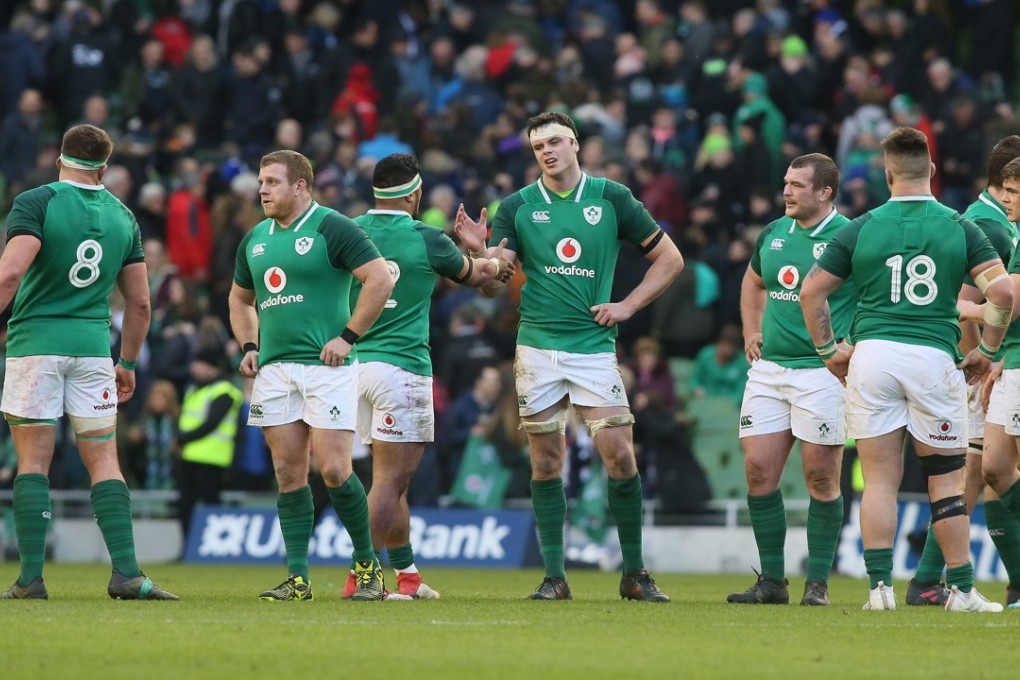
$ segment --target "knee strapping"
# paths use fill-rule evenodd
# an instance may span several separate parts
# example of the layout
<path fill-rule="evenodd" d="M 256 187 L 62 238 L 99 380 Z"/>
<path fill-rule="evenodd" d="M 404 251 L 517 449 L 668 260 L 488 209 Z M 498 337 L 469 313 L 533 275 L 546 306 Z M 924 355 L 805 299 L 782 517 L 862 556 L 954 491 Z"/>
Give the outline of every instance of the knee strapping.
<path fill-rule="evenodd" d="M 117 415 L 114 413 L 96 417 L 85 417 L 72 415 L 68 414 L 68 418 L 74 432 L 79 438 L 91 440 L 101 440 L 104 438 L 111 438 L 104 435 L 94 435 L 86 437 L 82 437 L 83 433 L 105 429 L 116 425 Z"/>
<path fill-rule="evenodd" d="M 58 423 L 57 419 L 46 419 L 28 418 L 6 415 L 5 418 L 10 425 L 23 426 L 23 427 L 38 426 L 54 426 Z"/>
<path fill-rule="evenodd" d="M 633 414 L 627 413 L 607 416 L 603 418 L 595 420 L 587 420 L 585 421 L 592 439 L 594 439 L 597 433 L 602 429 L 608 427 L 632 426 L 635 422 Z"/>
<path fill-rule="evenodd" d="M 933 523 L 956 516 L 967 516 L 966 502 L 963 495 L 944 498 L 930 503 L 931 512 L 931 522 Z"/>
<path fill-rule="evenodd" d="M 922 472 L 927 481 L 927 477 L 947 474 L 964 468 L 966 464 L 966 453 L 962 454 L 942 455 L 931 455 L 919 457 L 919 461 Z"/>
<path fill-rule="evenodd" d="M 562 435 L 565 434 L 566 426 L 566 411 L 560 411 L 557 415 L 548 420 L 539 422 L 522 420 L 522 427 L 527 434 L 547 434 L 557 432 Z"/>

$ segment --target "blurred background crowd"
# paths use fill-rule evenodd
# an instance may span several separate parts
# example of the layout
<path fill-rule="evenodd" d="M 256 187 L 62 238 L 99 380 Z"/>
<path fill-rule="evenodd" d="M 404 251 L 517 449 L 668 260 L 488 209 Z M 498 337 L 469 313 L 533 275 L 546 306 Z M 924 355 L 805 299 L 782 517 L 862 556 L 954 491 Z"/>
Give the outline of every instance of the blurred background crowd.
<path fill-rule="evenodd" d="M 237 347 L 230 339 L 226 301 L 238 242 L 261 217 L 257 176 L 260 155 L 278 148 L 299 149 L 314 162 L 316 200 L 353 217 L 370 208 L 374 161 L 393 152 L 415 153 L 423 167 L 422 221 L 449 232 L 459 203 L 473 216 L 539 175 L 522 132 L 527 118 L 543 110 L 567 111 L 578 123 L 583 171 L 627 184 L 681 248 L 688 267 L 667 293 L 621 328 L 619 350 L 639 422 L 635 433 L 649 497 L 670 484 L 671 496 L 697 504 L 713 494 L 690 451 L 691 405 L 712 397 L 739 405 L 746 368 L 739 322 L 739 286 L 761 226 L 782 215 L 781 180 L 790 158 L 815 150 L 835 157 L 843 174 L 838 209 L 852 218 L 887 198 L 879 142 L 896 124 L 916 126 L 927 134 L 938 170 L 934 190 L 943 202 L 962 210 L 982 188 L 986 151 L 998 138 L 1017 131 L 1016 1 L 1000 0 L 17 0 L 0 3 L 0 215 L 20 191 L 55 180 L 60 136 L 67 126 L 86 121 L 108 130 L 117 145 L 104 184 L 135 212 L 142 232 L 152 291 L 153 323 L 139 369 L 140 392 L 121 412 L 123 466 L 135 487 L 167 490 L 180 486 L 179 451 L 191 435 L 181 430 L 181 403 L 192 388 L 236 375 Z M 514 350 L 518 280 L 508 295 L 491 301 L 443 280 L 434 298 L 431 345 L 436 373 L 437 438 L 412 489 L 412 504 L 434 504 L 452 491 L 469 441 L 485 441 L 508 473 L 506 495 L 527 495 L 528 465 L 508 365 Z M 260 432 L 240 425 L 228 485 L 240 489 L 271 489 L 272 471 Z M 64 435 L 52 475 L 55 488 L 88 486 L 70 437 Z M 615 288 L 628 292 L 644 273 L 644 258 L 629 246 L 621 253 Z M 592 447 L 582 431 L 571 436 L 573 489 L 578 494 Z M 0 451 L 0 486 L 10 485 L 15 460 L 8 440 Z M 245 407 L 223 414 L 243 420 Z"/>

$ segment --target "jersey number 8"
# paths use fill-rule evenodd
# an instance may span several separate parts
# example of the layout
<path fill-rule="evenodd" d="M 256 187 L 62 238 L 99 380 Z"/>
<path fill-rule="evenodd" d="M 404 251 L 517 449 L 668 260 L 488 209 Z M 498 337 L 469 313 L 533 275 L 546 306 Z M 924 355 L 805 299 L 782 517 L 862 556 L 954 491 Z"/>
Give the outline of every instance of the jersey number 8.
<path fill-rule="evenodd" d="M 76 261 L 69 271 L 69 282 L 77 288 L 84 288 L 96 282 L 101 274 L 99 266 L 103 253 L 102 246 L 95 240 L 90 239 L 84 241 L 78 246 L 76 254 Z"/>
<path fill-rule="evenodd" d="M 906 266 L 907 279 L 905 285 L 902 281 L 903 265 L 903 255 L 896 255 L 886 260 L 885 264 L 891 268 L 891 303 L 899 303 L 902 294 L 911 303 L 918 306 L 930 305 L 936 298 L 938 293 L 938 287 L 934 279 L 936 270 L 935 262 L 927 255 L 918 255 L 911 259 Z M 918 295 L 918 287 L 923 287 L 923 294 Z"/>

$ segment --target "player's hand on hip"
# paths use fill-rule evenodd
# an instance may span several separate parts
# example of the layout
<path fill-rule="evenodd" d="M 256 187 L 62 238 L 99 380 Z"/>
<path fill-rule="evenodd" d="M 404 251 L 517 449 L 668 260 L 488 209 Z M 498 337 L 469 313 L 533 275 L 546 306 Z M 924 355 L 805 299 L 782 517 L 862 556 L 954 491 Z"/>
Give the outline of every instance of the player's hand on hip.
<path fill-rule="evenodd" d="M 611 328 L 622 322 L 631 318 L 632 314 L 623 303 L 602 303 L 591 307 L 590 310 L 593 315 L 596 322 L 600 325 Z"/>
<path fill-rule="evenodd" d="M 836 354 L 825 361 L 826 368 L 839 380 L 842 385 L 846 386 L 846 379 L 849 368 L 849 364 L 852 354 L 852 349 L 848 349 L 844 347 L 838 346 Z"/>
<path fill-rule="evenodd" d="M 128 370 L 119 365 L 115 366 L 115 376 L 117 391 L 118 403 L 127 402 L 134 394 L 136 386 L 136 378 L 134 370 Z"/>
<path fill-rule="evenodd" d="M 1000 361 L 992 364 L 990 369 L 983 379 L 981 393 L 981 401 L 983 409 L 987 413 L 989 408 L 990 398 L 995 382 L 1002 376 L 1004 362 Z"/>
<path fill-rule="evenodd" d="M 761 359 L 761 350 L 763 339 L 762 333 L 756 332 L 745 335 L 745 353 L 748 363 L 752 363 L 757 360 Z"/>
<path fill-rule="evenodd" d="M 252 350 L 245 353 L 240 363 L 239 372 L 245 377 L 250 378 L 254 378 L 257 373 L 259 368 L 258 361 L 258 350 Z"/>
<path fill-rule="evenodd" d="M 350 354 L 353 347 L 340 337 L 335 337 L 325 345 L 320 353 L 320 359 L 326 366 L 341 366 Z"/>
<path fill-rule="evenodd" d="M 461 203 L 454 219 L 454 230 L 459 239 L 470 251 L 477 252 L 484 251 L 486 247 L 487 231 L 487 209 L 482 207 L 479 219 L 476 223 L 468 217 L 463 205 Z"/>
<path fill-rule="evenodd" d="M 964 370 L 966 379 L 968 384 L 977 384 L 988 372 L 992 361 L 975 348 L 968 353 L 958 365 L 958 367 Z"/>

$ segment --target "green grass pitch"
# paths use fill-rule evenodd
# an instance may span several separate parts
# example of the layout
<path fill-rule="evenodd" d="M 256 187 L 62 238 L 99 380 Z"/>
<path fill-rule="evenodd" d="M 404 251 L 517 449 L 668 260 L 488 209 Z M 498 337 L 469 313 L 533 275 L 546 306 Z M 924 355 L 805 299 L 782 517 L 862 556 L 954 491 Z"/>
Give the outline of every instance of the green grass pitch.
<path fill-rule="evenodd" d="M 837 678 L 1015 678 L 1015 652 L 1020 626 L 1020 611 L 1000 614 L 948 614 L 938 608 L 901 607 L 897 612 L 863 612 L 867 586 L 863 581 L 833 578 L 830 608 L 726 605 L 726 593 L 749 586 L 754 576 L 698 576 L 662 574 L 656 580 L 675 600 L 668 604 L 622 602 L 617 595 L 617 574 L 575 571 L 570 574 L 573 602 L 534 602 L 523 599 L 542 579 L 539 571 L 427 569 L 428 581 L 443 594 L 440 601 L 357 603 L 339 600 L 344 574 L 336 568 L 312 567 L 313 603 L 259 602 L 257 593 L 282 581 L 283 570 L 260 567 L 153 565 L 146 570 L 161 585 L 183 597 L 181 602 L 117 602 L 105 596 L 108 568 L 98 565 L 48 564 L 45 572 L 50 601 L 0 601 L 0 677 L 11 680 L 195 678 L 295 680 L 329 678 L 416 680 L 473 678 L 522 680 L 668 678 L 832 679 Z M 1004 598 L 1003 584 L 983 584 L 982 591 L 995 600 Z M 16 577 L 16 564 L 0 565 L 4 587 Z M 802 580 L 791 582 L 791 598 L 799 602 Z M 906 584 L 896 583 L 901 600 Z"/>

